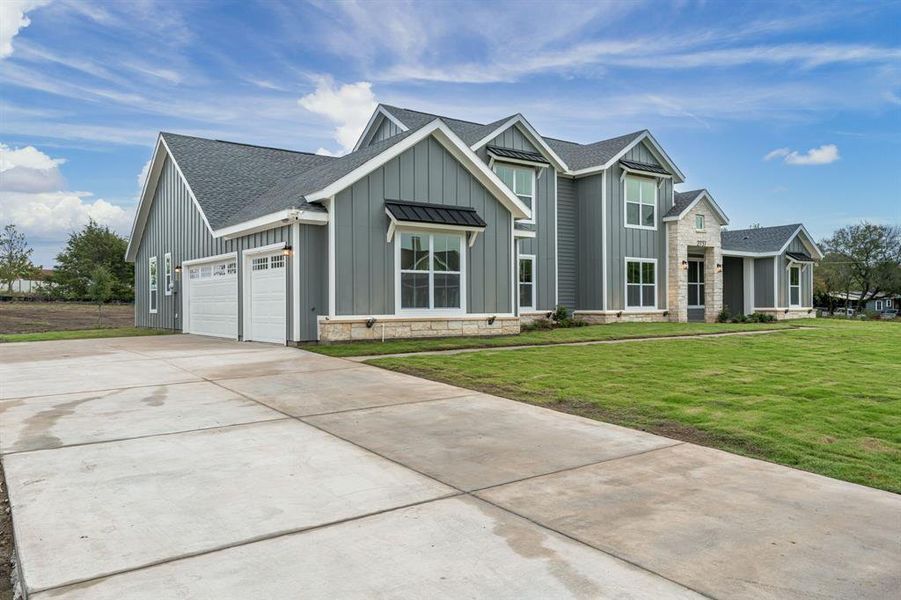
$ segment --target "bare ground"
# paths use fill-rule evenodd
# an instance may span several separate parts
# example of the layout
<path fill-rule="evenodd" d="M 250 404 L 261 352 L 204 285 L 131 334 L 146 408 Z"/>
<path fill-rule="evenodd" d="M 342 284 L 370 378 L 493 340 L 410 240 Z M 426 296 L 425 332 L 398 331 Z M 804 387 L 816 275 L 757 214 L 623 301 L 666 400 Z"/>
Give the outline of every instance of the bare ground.
<path fill-rule="evenodd" d="M 134 325 L 134 307 L 130 304 L 114 304 L 104 305 L 102 311 L 102 324 L 98 324 L 98 313 L 96 305 L 84 303 L 55 302 L 11 301 L 9 302 L 0 302 L 0 334 L 27 333 L 84 329 L 102 327 L 129 327 Z"/>

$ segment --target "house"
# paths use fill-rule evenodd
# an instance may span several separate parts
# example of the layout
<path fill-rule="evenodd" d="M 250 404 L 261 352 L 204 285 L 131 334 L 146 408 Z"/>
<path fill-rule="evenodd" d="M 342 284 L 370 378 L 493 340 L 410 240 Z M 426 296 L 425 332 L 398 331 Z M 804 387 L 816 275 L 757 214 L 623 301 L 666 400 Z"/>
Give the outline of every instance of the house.
<path fill-rule="evenodd" d="M 865 303 L 863 310 L 867 312 L 873 312 L 880 313 L 886 310 L 897 309 L 901 308 L 901 295 L 892 293 L 877 292 Z M 854 307 L 858 306 L 864 294 L 858 291 L 853 291 L 846 293 L 836 293 L 831 295 L 836 301 L 842 305 L 847 303 Z M 868 292 L 867 296 L 871 295 Z"/>
<path fill-rule="evenodd" d="M 0 281 L 0 285 L 5 291 L 26 295 L 37 294 L 48 289 L 54 285 L 50 280 L 54 274 L 54 270 L 41 268 L 37 270 L 33 276 L 26 279 L 20 278 L 10 281 Z"/>
<path fill-rule="evenodd" d="M 808 315 L 812 305 L 811 265 L 823 255 L 802 225 L 724 232 L 729 219 L 708 191 L 676 192 L 686 177 L 647 129 L 587 145 L 541 136 L 521 114 L 484 125 L 380 104 L 352 152 L 339 158 L 161 132 L 137 210 L 126 257 L 136 268 L 136 324 L 239 339 L 281 343 L 426 336 L 518 333 L 522 322 L 542 316 L 562 304 L 589 322 L 714 320 L 724 305 L 732 312 L 768 311 L 781 319 Z"/>

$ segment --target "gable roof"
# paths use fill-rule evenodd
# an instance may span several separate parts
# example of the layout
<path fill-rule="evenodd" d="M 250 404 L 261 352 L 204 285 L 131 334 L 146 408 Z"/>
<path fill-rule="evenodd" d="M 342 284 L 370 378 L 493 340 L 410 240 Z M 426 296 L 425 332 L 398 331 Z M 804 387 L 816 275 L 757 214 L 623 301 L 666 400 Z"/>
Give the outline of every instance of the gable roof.
<path fill-rule="evenodd" d="M 243 220 L 243 215 L 259 216 L 264 213 L 257 210 L 257 200 L 260 190 L 270 188 L 282 179 L 310 171 L 319 166 L 333 162 L 334 158 L 315 154 L 208 139 L 163 132 L 161 136 L 182 173 L 187 180 L 196 199 L 212 230 L 217 230 Z M 305 204 L 290 207 L 322 211 L 321 207 Z"/>
<path fill-rule="evenodd" d="M 723 225 L 730 223 L 728 218 L 706 189 L 700 189 L 684 192 L 680 192 L 674 191 L 673 197 L 675 201 L 673 205 L 663 218 L 664 221 L 675 221 L 681 219 L 686 212 L 690 210 L 703 199 L 707 200 L 711 208 L 717 215 L 720 219 Z"/>
<path fill-rule="evenodd" d="M 386 105 L 380 105 L 410 129 L 417 129 L 439 118 L 465 143 L 470 146 L 476 143 L 496 126 L 502 123 L 511 117 L 505 118 L 490 124 L 483 124 L 402 108 Z"/>
<path fill-rule="evenodd" d="M 786 225 L 754 228 L 722 232 L 721 241 L 722 249 L 726 252 L 730 251 L 769 255 L 776 255 L 783 252 L 796 235 L 803 233 L 807 240 L 815 258 L 822 258 L 823 254 L 817 246 L 813 239 L 801 223 Z"/>
<path fill-rule="evenodd" d="M 552 138 L 545 138 L 546 142 L 560 154 L 571 170 L 576 171 L 605 164 L 624 150 L 642 135 L 645 131 L 639 131 L 588 144 L 583 144 Z"/>

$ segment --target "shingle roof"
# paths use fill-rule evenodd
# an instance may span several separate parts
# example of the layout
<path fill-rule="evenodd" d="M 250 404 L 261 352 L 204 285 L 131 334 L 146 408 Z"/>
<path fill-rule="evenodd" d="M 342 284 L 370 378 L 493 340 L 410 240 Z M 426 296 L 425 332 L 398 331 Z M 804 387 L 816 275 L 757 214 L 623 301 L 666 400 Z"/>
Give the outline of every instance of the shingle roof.
<path fill-rule="evenodd" d="M 540 163 L 548 164 L 548 161 L 540 153 L 528 151 L 516 150 L 492 146 L 487 146 L 487 150 L 492 154 L 497 156 Z"/>
<path fill-rule="evenodd" d="M 618 154 L 646 131 L 642 130 L 613 138 L 588 144 L 580 144 L 568 141 L 545 137 L 545 141 L 566 163 L 571 170 L 579 170 L 605 164 Z"/>
<path fill-rule="evenodd" d="M 489 124 L 483 124 L 402 108 L 386 105 L 381 105 L 410 129 L 418 129 L 439 117 L 469 147 L 479 141 L 504 122 L 512 118 L 512 115 Z"/>
<path fill-rule="evenodd" d="M 674 203 L 672 207 L 663 217 L 676 217 L 682 214 L 698 195 L 706 190 L 703 189 L 684 192 L 674 192 Z"/>
<path fill-rule="evenodd" d="M 779 252 L 801 226 L 799 223 L 779 226 L 755 228 L 722 232 L 721 240 L 722 250 L 728 250 L 750 252 Z"/>
<path fill-rule="evenodd" d="M 618 162 L 623 166 L 629 169 L 664 175 L 670 175 L 669 171 L 659 165 L 621 159 Z"/>
<path fill-rule="evenodd" d="M 468 227 L 487 227 L 486 223 L 474 208 L 468 207 L 393 200 L 385 200 L 385 207 L 397 221 L 450 225 Z"/>
<path fill-rule="evenodd" d="M 218 229 L 235 223 L 234 216 L 254 206 L 261 190 L 267 189 L 283 178 L 300 174 L 336 159 L 307 153 L 200 138 L 164 132 L 161 135 L 186 179 L 212 228 Z M 295 207 L 322 211 L 321 207 L 309 205 L 302 206 L 298 203 Z M 259 216 L 267 213 L 259 212 L 253 216 Z"/>

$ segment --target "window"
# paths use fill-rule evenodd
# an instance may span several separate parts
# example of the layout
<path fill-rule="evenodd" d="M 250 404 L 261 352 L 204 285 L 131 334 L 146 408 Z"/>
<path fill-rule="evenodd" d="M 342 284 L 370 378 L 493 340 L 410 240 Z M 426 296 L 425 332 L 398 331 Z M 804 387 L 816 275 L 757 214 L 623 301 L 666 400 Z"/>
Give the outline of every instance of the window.
<path fill-rule="evenodd" d="M 267 257 L 252 258 L 252 271 L 267 270 L 269 265 L 269 258 Z"/>
<path fill-rule="evenodd" d="M 532 212 L 532 218 L 519 220 L 522 222 L 531 223 L 535 223 L 534 197 L 535 175 L 534 169 L 526 167 L 518 167 L 507 164 L 495 162 L 494 166 L 494 170 L 497 175 Z"/>
<path fill-rule="evenodd" d="M 888 309 L 892 309 L 893 307 L 893 300 L 891 299 L 886 299 L 885 302 L 885 308 Z"/>
<path fill-rule="evenodd" d="M 790 306 L 800 306 L 800 267 L 796 266 L 791 266 L 789 269 L 789 296 Z"/>
<path fill-rule="evenodd" d="M 705 306 L 705 285 L 704 260 L 689 259 L 688 266 L 688 308 L 700 308 Z"/>
<path fill-rule="evenodd" d="M 166 253 L 164 256 L 164 265 L 165 287 L 164 286 L 165 295 L 171 295 L 173 290 L 173 283 L 172 262 L 170 253 Z"/>
<path fill-rule="evenodd" d="M 399 237 L 400 299 L 400 308 L 404 310 L 453 310 L 463 308 L 462 293 L 463 235 L 457 235 L 414 233 L 401 233 Z"/>
<path fill-rule="evenodd" d="M 695 216 L 695 227 L 697 231 L 703 231 L 705 228 L 705 216 L 700 214 Z"/>
<path fill-rule="evenodd" d="M 657 182 L 653 179 L 628 176 L 625 179 L 625 186 L 626 226 L 639 228 L 656 229 Z"/>
<path fill-rule="evenodd" d="M 535 285 L 534 262 L 534 256 L 524 255 L 519 258 L 518 280 L 519 288 L 519 306 L 521 310 L 534 310 L 535 306 Z"/>
<path fill-rule="evenodd" d="M 157 256 L 149 257 L 149 313 L 157 313 L 158 299 L 158 279 Z"/>
<path fill-rule="evenodd" d="M 878 300 L 875 303 L 875 307 L 876 311 L 881 311 L 882 309 L 882 301 Z"/>
<path fill-rule="evenodd" d="M 626 309 L 643 308 L 656 308 L 656 260 L 650 259 L 626 259 Z"/>

